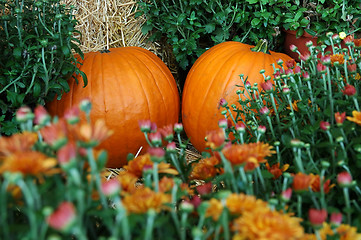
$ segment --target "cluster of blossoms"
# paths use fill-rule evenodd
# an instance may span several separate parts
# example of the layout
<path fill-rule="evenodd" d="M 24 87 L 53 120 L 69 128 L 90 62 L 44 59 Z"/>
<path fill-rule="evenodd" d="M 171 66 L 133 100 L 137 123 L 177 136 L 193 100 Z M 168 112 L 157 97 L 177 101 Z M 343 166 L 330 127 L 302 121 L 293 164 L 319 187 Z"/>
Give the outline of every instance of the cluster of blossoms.
<path fill-rule="evenodd" d="M 299 62 L 290 61 L 276 68 L 273 77 L 264 75 L 265 82 L 257 86 L 252 86 L 246 77 L 240 75 L 243 85 L 236 93 L 239 97 L 239 103 L 230 105 L 222 98 L 220 104 L 224 118 L 219 121 L 219 129 L 208 133 L 206 139 L 209 150 L 197 159 L 187 160 L 187 143 L 180 137 L 184 127 L 180 123 L 159 127 L 148 119 L 138 122 L 148 144 L 143 155 L 130 156 L 127 164 L 122 169 L 110 171 L 104 168 L 108 154 L 97 147 L 112 134 L 101 120 L 93 122 L 88 121 L 92 103 L 87 100 L 68 110 L 62 118 L 51 118 L 43 107 L 39 106 L 33 112 L 25 107 L 18 109 L 17 118 L 23 131 L 8 137 L 0 137 L 0 225 L 0 238 L 8 239 L 17 238 L 47 239 L 51 237 L 85 239 L 95 237 L 109 239 L 227 239 L 293 239 L 298 240 L 361 239 L 359 232 L 361 209 L 357 200 L 361 196 L 359 163 L 355 160 L 361 159 L 361 113 L 358 104 L 359 100 L 361 63 L 360 47 L 361 41 L 348 37 L 343 40 L 347 47 L 343 50 L 339 37 L 329 34 L 333 54 L 323 50 L 327 47 L 309 45 L 310 54 L 300 55 Z M 20 232 L 14 231 L 18 227 L 29 230 Z"/>

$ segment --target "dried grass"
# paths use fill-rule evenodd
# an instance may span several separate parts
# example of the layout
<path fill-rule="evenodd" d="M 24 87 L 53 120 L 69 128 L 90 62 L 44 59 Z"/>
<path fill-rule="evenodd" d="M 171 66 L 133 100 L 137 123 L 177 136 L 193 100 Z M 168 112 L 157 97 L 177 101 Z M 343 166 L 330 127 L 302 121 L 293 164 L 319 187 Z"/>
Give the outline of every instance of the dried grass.
<path fill-rule="evenodd" d="M 130 0 L 63 0 L 63 3 L 69 6 L 74 5 L 75 7 L 75 16 L 78 21 L 77 29 L 81 34 L 81 36 L 77 36 L 81 42 L 81 48 L 83 52 L 89 52 L 107 49 L 115 47 L 134 46 L 138 46 L 156 52 L 159 47 L 157 43 L 146 41 L 148 36 L 141 33 L 141 28 L 146 19 L 142 16 L 135 18 L 135 13 L 137 10 L 137 6 L 136 1 Z"/>

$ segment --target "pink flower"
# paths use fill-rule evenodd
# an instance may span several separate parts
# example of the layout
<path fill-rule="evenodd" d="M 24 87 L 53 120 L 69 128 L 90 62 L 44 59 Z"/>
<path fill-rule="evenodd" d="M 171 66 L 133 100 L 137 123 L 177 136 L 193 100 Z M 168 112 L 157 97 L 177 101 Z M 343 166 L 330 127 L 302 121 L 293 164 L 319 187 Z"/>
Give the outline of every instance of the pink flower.
<path fill-rule="evenodd" d="M 75 124 L 79 122 L 80 116 L 80 108 L 78 106 L 74 106 L 68 109 L 64 112 L 64 118 L 66 119 L 69 124 Z"/>
<path fill-rule="evenodd" d="M 240 132 L 245 132 L 245 129 L 246 127 L 244 123 L 237 123 L 236 127 L 235 125 L 237 131 Z"/>
<path fill-rule="evenodd" d="M 207 182 L 209 183 L 206 183 L 202 185 L 197 186 L 196 188 L 198 193 L 202 195 L 211 193 L 212 191 L 213 186 L 211 182 Z"/>
<path fill-rule="evenodd" d="M 121 185 L 120 184 L 119 180 L 117 178 L 113 178 L 107 181 L 102 182 L 101 186 L 101 190 L 104 195 L 107 196 L 114 196 L 119 193 Z"/>
<path fill-rule="evenodd" d="M 300 65 L 299 67 L 298 65 L 294 67 L 294 73 L 297 74 L 301 74 L 301 70 Z"/>
<path fill-rule="evenodd" d="M 64 146 L 59 149 L 57 153 L 57 158 L 59 162 L 60 165 L 65 166 L 70 162 L 76 159 L 77 155 L 77 148 L 74 142 L 69 142 Z"/>
<path fill-rule="evenodd" d="M 44 106 L 40 105 L 38 105 L 34 110 L 34 116 L 35 114 L 34 122 L 35 124 L 40 125 L 45 125 L 49 122 L 51 118 Z"/>
<path fill-rule="evenodd" d="M 150 154 L 151 158 L 154 157 L 159 159 L 163 159 L 163 158 L 165 155 L 165 150 L 163 148 L 159 147 L 151 147 L 153 148 L 149 148 L 148 153 Z"/>
<path fill-rule="evenodd" d="M 350 71 L 352 73 L 356 72 L 357 68 L 357 65 L 355 64 L 349 64 L 347 67 L 348 71 Z"/>
<path fill-rule="evenodd" d="M 338 184 L 342 187 L 349 187 L 352 183 L 352 177 L 349 172 L 345 171 L 342 172 L 337 175 L 337 180 Z"/>
<path fill-rule="evenodd" d="M 330 217 L 330 221 L 331 225 L 335 226 L 339 226 L 342 222 L 342 217 L 343 219 L 342 213 L 336 212 L 332 213 L 331 213 Z"/>
<path fill-rule="evenodd" d="M 291 199 L 292 193 L 292 188 L 287 188 L 286 190 L 281 193 L 281 197 L 283 201 L 287 202 Z"/>
<path fill-rule="evenodd" d="M 34 115 L 29 107 L 25 106 L 21 107 L 16 111 L 16 120 L 19 122 L 25 122 L 29 120 L 32 120 L 34 117 Z"/>
<path fill-rule="evenodd" d="M 328 213 L 327 212 L 325 209 L 317 210 L 319 209 L 310 208 L 308 214 L 309 212 L 309 220 L 313 226 L 318 227 L 322 226 L 323 222 L 325 222 L 327 218 Z"/>
<path fill-rule="evenodd" d="M 311 55 L 309 53 L 305 53 L 301 55 L 300 54 L 300 58 L 301 60 L 306 62 L 307 61 L 311 58 Z"/>
<path fill-rule="evenodd" d="M 138 123 L 140 128 L 142 132 L 150 132 L 151 130 L 151 124 L 152 124 L 150 120 L 139 120 Z"/>
<path fill-rule="evenodd" d="M 174 126 L 174 131 L 177 133 L 179 133 L 183 131 L 183 127 L 182 123 L 175 123 Z"/>
<path fill-rule="evenodd" d="M 221 128 L 227 128 L 228 126 L 227 119 L 225 118 L 223 118 L 218 121 L 218 126 Z"/>
<path fill-rule="evenodd" d="M 195 208 L 196 208 L 200 205 L 202 201 L 200 197 L 198 195 L 194 195 L 189 201 L 194 207 Z"/>
<path fill-rule="evenodd" d="M 62 202 L 58 207 L 47 219 L 47 223 L 53 228 L 57 230 L 65 232 L 68 231 L 71 226 L 75 220 L 76 216 L 76 213 L 74 205 L 70 202 Z"/>
<path fill-rule="evenodd" d="M 321 63 L 318 63 L 317 66 L 317 71 L 322 73 L 325 72 L 326 72 L 326 66 Z"/>
<path fill-rule="evenodd" d="M 285 64 L 286 67 L 289 68 L 293 68 L 296 64 L 295 60 L 291 59 L 292 60 L 287 60 Z"/>
<path fill-rule="evenodd" d="M 348 96 L 352 96 L 356 94 L 356 89 L 353 85 L 349 85 L 349 84 L 345 86 L 344 90 L 342 90 L 342 92 L 343 94 Z"/>
<path fill-rule="evenodd" d="M 264 115 L 268 115 L 270 112 L 270 111 L 267 106 L 262 107 L 259 111 L 260 113 L 260 114 Z"/>
<path fill-rule="evenodd" d="M 286 75 L 290 75 L 294 73 L 293 70 L 294 69 L 289 69 L 291 68 L 285 70 Z"/>
<path fill-rule="evenodd" d="M 302 75 L 305 81 L 306 80 L 310 80 L 310 77 L 308 72 L 304 72 Z"/>
<path fill-rule="evenodd" d="M 162 142 L 162 137 L 160 132 L 153 132 L 149 133 L 149 140 L 150 140 L 152 144 L 156 145 L 160 145 Z"/>
<path fill-rule="evenodd" d="M 290 45 L 290 49 L 292 52 L 296 52 L 298 48 L 296 48 L 298 47 L 293 44 Z"/>
<path fill-rule="evenodd" d="M 258 131 L 258 132 L 262 134 L 266 132 L 266 126 L 262 125 L 260 125 L 260 127 L 259 125 L 257 129 Z"/>
<path fill-rule="evenodd" d="M 165 126 L 160 129 L 159 130 L 159 131 L 163 137 L 166 141 L 172 141 L 173 137 L 174 137 L 173 130 L 173 125 L 171 124 L 166 126 Z"/>
<path fill-rule="evenodd" d="M 176 143 L 175 142 L 171 142 L 167 144 L 166 149 L 168 151 L 175 151 L 176 149 Z"/>
<path fill-rule="evenodd" d="M 284 86 L 282 89 L 282 91 L 285 95 L 286 94 L 290 93 L 290 88 L 289 90 L 288 86 Z"/>
<path fill-rule="evenodd" d="M 273 89 L 273 83 L 270 81 L 265 81 L 267 82 L 262 82 L 261 85 L 262 89 L 267 92 L 268 91 L 274 90 Z"/>
<path fill-rule="evenodd" d="M 222 107 L 227 107 L 228 103 L 224 98 L 221 98 L 219 101 L 219 106 Z"/>
<path fill-rule="evenodd" d="M 320 59 L 321 63 L 325 65 L 327 65 L 331 63 L 331 59 L 330 55 L 324 55 L 326 56 L 321 56 Z"/>
<path fill-rule="evenodd" d="M 329 130 L 330 128 L 330 123 L 325 121 L 321 121 L 320 124 L 320 128 L 325 131 Z"/>

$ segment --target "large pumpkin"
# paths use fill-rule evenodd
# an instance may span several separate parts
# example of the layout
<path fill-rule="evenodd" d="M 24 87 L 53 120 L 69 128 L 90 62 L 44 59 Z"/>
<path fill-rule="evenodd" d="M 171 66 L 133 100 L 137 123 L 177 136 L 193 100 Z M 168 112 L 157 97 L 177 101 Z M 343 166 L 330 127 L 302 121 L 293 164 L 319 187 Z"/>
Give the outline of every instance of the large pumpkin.
<path fill-rule="evenodd" d="M 105 119 L 107 127 L 114 131 L 113 135 L 107 140 L 103 142 L 100 146 L 108 151 L 109 158 L 106 166 L 114 168 L 119 167 L 125 164 L 128 153 L 136 154 L 142 145 L 144 150 L 148 147 L 145 138 L 138 125 L 138 120 L 145 120 L 149 119 L 160 127 L 178 122 L 179 118 L 180 104 L 179 95 L 176 83 L 170 71 L 164 63 L 154 54 L 148 50 L 137 47 L 122 47 L 120 48 L 113 48 L 108 51 L 86 53 L 79 69 L 87 75 L 88 80 L 88 84 L 84 89 L 82 77 L 78 76 L 80 80 L 78 85 L 73 79 L 69 79 L 70 91 L 62 96 L 61 100 L 55 100 L 47 104 L 48 111 L 53 115 L 62 116 L 65 110 L 74 105 L 79 103 L 83 98 L 90 98 L 92 104 L 91 119 L 93 120 L 101 118 Z"/>
<path fill-rule="evenodd" d="M 276 62 L 281 59 L 285 62 L 291 58 L 285 54 L 267 51 L 264 44 L 260 44 L 255 47 L 238 42 L 230 41 L 219 44 L 211 48 L 199 57 L 190 70 L 187 76 L 182 96 L 182 120 L 185 131 L 191 142 L 198 151 L 205 151 L 205 137 L 208 131 L 218 129 L 218 121 L 222 118 L 221 109 L 218 108 L 219 100 L 223 97 L 230 105 L 236 103 L 238 99 L 238 95 L 236 95 L 237 85 L 242 85 L 239 74 L 244 74 L 245 79 L 248 75 L 248 81 L 252 84 L 257 83 L 259 84 L 264 81 L 264 77 L 260 74 L 260 70 L 264 69 L 266 75 L 272 75 L 274 71 L 272 63 L 278 66 Z"/>

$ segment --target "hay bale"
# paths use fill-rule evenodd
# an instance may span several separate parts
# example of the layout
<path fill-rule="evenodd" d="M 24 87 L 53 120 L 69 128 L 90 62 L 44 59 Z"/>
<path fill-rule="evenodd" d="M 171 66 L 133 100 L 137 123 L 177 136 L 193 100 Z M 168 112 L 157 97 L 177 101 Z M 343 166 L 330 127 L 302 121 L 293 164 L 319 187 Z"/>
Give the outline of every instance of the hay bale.
<path fill-rule="evenodd" d="M 136 1 L 130 0 L 65 0 L 62 2 L 68 6 L 75 5 L 75 10 L 74 14 L 79 23 L 76 28 L 81 34 L 81 36 L 75 36 L 80 40 L 81 44 L 80 48 L 84 53 L 89 52 L 107 49 L 115 47 L 134 46 L 142 47 L 156 53 L 158 53 L 159 44 L 145 40 L 149 37 L 141 33 L 141 28 L 145 21 L 143 16 L 135 18 L 135 13 L 137 10 L 137 6 Z"/>

